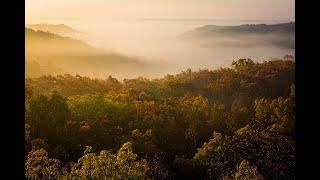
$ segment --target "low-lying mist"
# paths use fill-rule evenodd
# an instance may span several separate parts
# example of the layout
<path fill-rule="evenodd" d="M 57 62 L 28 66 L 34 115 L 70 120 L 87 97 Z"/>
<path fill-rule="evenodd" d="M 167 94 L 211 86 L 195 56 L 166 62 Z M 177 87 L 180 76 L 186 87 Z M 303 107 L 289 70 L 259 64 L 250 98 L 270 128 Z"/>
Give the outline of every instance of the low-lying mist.
<path fill-rule="evenodd" d="M 252 34 L 249 36 L 240 35 L 236 36 L 207 38 L 203 40 L 195 39 L 186 40 L 179 37 L 186 32 L 202 26 L 215 23 L 219 26 L 219 22 L 194 21 L 135 21 L 92 21 L 91 22 L 79 21 L 52 22 L 52 23 L 65 24 L 81 32 L 73 36 L 69 34 L 67 35 L 87 43 L 91 46 L 99 49 L 103 49 L 104 55 L 84 55 L 80 52 L 87 51 L 86 47 L 82 50 L 73 51 L 65 47 L 59 45 L 41 50 L 33 44 L 27 51 L 29 60 L 40 62 L 52 63 L 59 68 L 64 69 L 60 72 L 67 72 L 71 74 L 76 74 L 99 77 L 105 77 L 111 75 L 120 79 L 127 78 L 134 78 L 140 76 L 144 76 L 150 78 L 155 78 L 163 76 L 167 74 L 174 74 L 191 67 L 192 70 L 205 69 L 215 69 L 221 67 L 229 66 L 233 60 L 240 58 L 250 58 L 256 61 L 261 61 L 276 58 L 280 58 L 287 54 L 294 54 L 294 48 L 284 47 L 282 36 L 274 35 L 266 35 Z M 223 25 L 237 25 L 242 24 L 245 22 L 220 22 Z M 35 51 L 38 53 L 45 52 L 39 60 L 39 55 L 34 55 Z M 48 53 L 54 53 L 56 50 L 61 51 L 55 55 L 48 55 Z M 68 56 L 63 53 L 70 53 L 74 55 Z M 104 65 L 103 61 L 108 61 L 107 65 Z M 287 38 L 294 43 L 294 39 Z M 60 35 L 64 35 L 62 30 Z M 88 62 L 93 64 L 88 66 Z M 110 52 L 115 53 L 110 55 Z"/>

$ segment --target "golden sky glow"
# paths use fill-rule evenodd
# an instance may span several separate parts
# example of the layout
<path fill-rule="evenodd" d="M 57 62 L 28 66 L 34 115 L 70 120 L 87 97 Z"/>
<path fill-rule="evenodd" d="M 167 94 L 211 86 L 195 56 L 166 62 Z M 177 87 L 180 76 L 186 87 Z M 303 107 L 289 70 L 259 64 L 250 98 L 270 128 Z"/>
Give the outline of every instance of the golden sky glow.
<path fill-rule="evenodd" d="M 26 19 L 29 20 L 40 18 L 62 19 L 66 18 L 89 19 L 128 18 L 194 18 L 238 20 L 283 20 L 294 21 L 294 9 L 295 7 L 294 0 L 26 0 Z"/>

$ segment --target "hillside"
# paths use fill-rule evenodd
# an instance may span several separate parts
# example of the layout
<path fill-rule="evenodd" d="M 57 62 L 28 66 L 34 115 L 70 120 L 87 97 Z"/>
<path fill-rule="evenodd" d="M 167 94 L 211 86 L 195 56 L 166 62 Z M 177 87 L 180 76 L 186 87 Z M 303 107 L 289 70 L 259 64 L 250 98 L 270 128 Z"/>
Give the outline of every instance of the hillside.
<path fill-rule="evenodd" d="M 39 55 L 42 54 L 47 54 L 45 55 L 51 54 L 55 55 L 64 54 L 87 53 L 85 54 L 92 53 L 97 53 L 100 51 L 99 50 L 93 47 L 82 41 L 78 40 L 68 37 L 60 36 L 60 35 L 49 32 L 40 31 L 40 30 L 36 31 L 32 29 L 28 28 L 26 28 L 26 50 L 27 55 L 35 54 Z"/>
<path fill-rule="evenodd" d="M 80 34 L 81 32 L 73 28 L 63 24 L 48 24 L 43 23 L 39 24 L 27 24 L 26 27 L 37 31 L 40 30 L 40 31 L 49 32 L 61 35 L 65 35 Z"/>
<path fill-rule="evenodd" d="M 273 24 L 269 25 L 263 24 L 247 24 L 236 26 L 224 26 L 208 25 L 193 29 L 182 34 L 178 39 L 185 40 L 192 40 L 199 41 L 208 46 L 220 45 L 229 46 L 240 46 L 244 47 L 263 46 L 278 46 L 284 48 L 295 49 L 295 22 L 288 22 L 290 23 Z"/>
<path fill-rule="evenodd" d="M 157 66 L 158 69 L 164 68 L 164 65 L 151 64 L 136 57 L 130 57 L 119 53 L 97 48 L 90 45 L 82 41 L 68 37 L 64 37 L 53 33 L 31 30 L 33 29 L 26 28 L 26 61 L 34 61 L 43 64 L 50 64 L 55 67 L 71 74 L 76 74 L 85 75 L 93 77 L 106 77 L 110 75 L 116 76 L 117 78 L 132 77 L 136 77 L 140 75 L 148 75 L 155 72 Z M 52 72 L 47 72 L 47 75 L 52 74 Z M 27 71 L 27 76 L 29 75 Z"/>

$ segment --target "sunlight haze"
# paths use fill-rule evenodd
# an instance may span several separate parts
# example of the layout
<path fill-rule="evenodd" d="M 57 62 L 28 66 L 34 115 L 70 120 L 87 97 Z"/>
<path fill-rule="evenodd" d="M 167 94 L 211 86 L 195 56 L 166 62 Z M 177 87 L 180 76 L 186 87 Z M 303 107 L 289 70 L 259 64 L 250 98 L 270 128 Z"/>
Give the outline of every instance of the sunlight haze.
<path fill-rule="evenodd" d="M 181 36 L 190 30 L 196 33 L 201 27 L 205 32 L 208 25 L 225 26 L 240 26 L 246 24 L 274 24 L 294 22 L 294 0 L 288 0 L 178 0 L 57 0 L 27 0 L 26 5 L 26 24 L 42 24 L 44 29 L 37 29 L 65 36 L 69 36 L 76 40 L 80 40 L 90 45 L 94 48 L 102 48 L 108 51 L 114 51 L 124 56 L 154 64 L 158 72 L 153 69 L 149 71 L 141 71 L 137 67 L 136 72 L 122 68 L 122 75 L 115 65 L 106 67 L 106 63 L 112 61 L 118 62 L 118 59 L 103 58 L 100 63 L 103 68 L 100 73 L 105 77 L 110 74 L 118 78 L 129 77 L 135 77 L 141 75 L 148 77 L 160 77 L 167 74 L 174 74 L 189 68 L 193 70 L 204 69 L 210 69 L 229 66 L 234 59 L 241 58 L 251 58 L 257 61 L 282 57 L 286 54 L 295 54 L 292 42 L 292 32 L 288 37 L 278 33 L 261 34 L 252 32 L 249 36 L 240 33 L 236 36 L 223 35 L 212 32 L 210 36 L 194 37 L 182 40 Z M 52 43 L 44 42 L 38 46 L 47 48 L 33 48 L 33 38 L 29 38 L 28 44 L 30 48 L 27 59 L 37 61 L 47 61 L 58 66 L 69 72 L 80 72 L 86 75 L 97 76 L 97 70 L 79 69 L 81 63 L 77 61 L 68 67 L 61 67 L 72 61 L 65 54 L 61 54 L 62 58 L 53 60 L 46 56 L 36 57 L 30 54 L 47 52 L 58 47 L 70 46 L 67 44 L 61 44 L 56 47 Z M 63 25 L 78 32 L 56 31 L 46 25 L 57 25 L 56 29 Z M 77 57 L 79 48 L 72 46 L 69 52 L 74 52 Z M 273 40 L 272 44 L 265 43 Z M 87 64 L 92 60 L 86 59 Z M 66 51 L 62 48 L 60 53 Z M 286 47 L 290 43 L 290 48 Z M 93 64 L 83 65 L 88 66 Z"/>
<path fill-rule="evenodd" d="M 294 21 L 294 0 L 240 0 L 201 0 L 201 2 L 197 0 L 89 0 L 91 1 L 83 0 L 28 0 L 26 3 L 26 19 L 29 20 L 40 18 L 52 18 L 56 19 L 65 18 L 88 19 L 121 18 L 164 18 L 177 19 L 175 18 L 210 19 L 239 20 L 279 20 Z"/>

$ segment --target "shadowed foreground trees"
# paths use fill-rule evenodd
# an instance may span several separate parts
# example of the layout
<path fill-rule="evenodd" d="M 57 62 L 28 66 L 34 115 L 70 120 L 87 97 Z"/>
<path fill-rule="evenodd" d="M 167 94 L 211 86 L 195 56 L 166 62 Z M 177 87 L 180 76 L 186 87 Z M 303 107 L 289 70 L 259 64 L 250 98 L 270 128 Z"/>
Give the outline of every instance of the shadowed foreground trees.
<path fill-rule="evenodd" d="M 256 167 L 252 167 L 250 166 L 248 161 L 247 160 L 243 160 L 237 168 L 237 171 L 229 176 L 224 177 L 223 180 L 242 180 L 246 179 L 255 180 L 263 180 L 263 178 L 259 172 L 258 172 Z"/>

